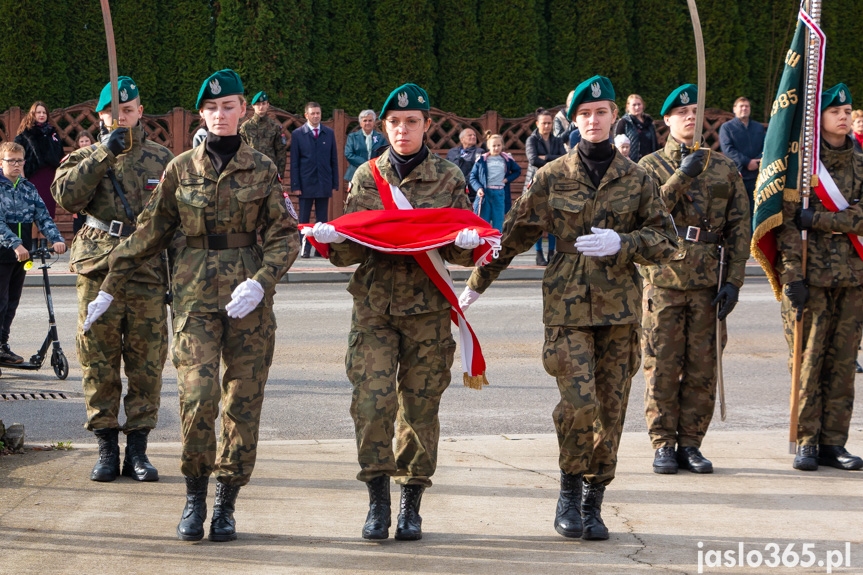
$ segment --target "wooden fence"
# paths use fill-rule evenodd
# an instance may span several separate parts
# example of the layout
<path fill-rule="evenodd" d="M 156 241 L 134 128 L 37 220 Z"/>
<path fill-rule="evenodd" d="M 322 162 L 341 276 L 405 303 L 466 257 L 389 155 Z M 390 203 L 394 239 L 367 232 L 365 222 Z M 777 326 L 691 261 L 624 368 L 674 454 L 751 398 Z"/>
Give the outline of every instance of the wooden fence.
<path fill-rule="evenodd" d="M 448 150 L 459 145 L 458 137 L 463 128 L 472 127 L 481 135 L 488 131 L 503 135 L 504 150 L 510 152 L 526 173 L 525 143 L 535 126 L 535 115 L 518 118 L 503 118 L 495 111 L 489 111 L 477 118 L 465 118 L 433 108 L 431 112 L 432 124 L 428 134 L 430 150 L 444 157 Z M 145 115 L 142 121 L 150 139 L 165 146 L 177 155 L 191 148 L 193 135 L 199 129 L 200 121 L 199 113 L 178 107 L 163 115 Z M 93 110 L 97 101 L 93 100 L 67 108 L 53 110 L 50 114 L 50 121 L 57 129 L 67 151 L 74 150 L 77 136 L 83 131 L 87 131 L 95 142 L 99 122 L 97 114 Z M 336 108 L 332 118 L 322 123 L 335 131 L 339 162 L 339 171 L 342 178 L 348 165 L 344 152 L 347 135 L 359 128 L 358 119 Z M 719 150 L 719 127 L 733 117 L 732 113 L 716 109 L 706 109 L 703 130 L 705 141 L 714 150 Z M 13 139 L 25 114 L 19 107 L 13 107 L 0 115 L 0 141 Z M 283 125 L 290 142 L 291 132 L 306 123 L 305 118 L 271 106 L 270 113 Z M 341 180 L 340 188 L 330 203 L 330 217 L 334 218 L 342 214 L 347 181 Z M 61 230 L 68 238 L 71 234 L 71 215 L 58 207 L 56 220 Z M 664 144 L 668 131 L 661 119 L 655 122 L 660 143 Z M 522 192 L 522 177 L 512 187 L 514 200 Z M 283 186 L 287 189 L 290 185 L 290 161 L 288 161 Z M 559 108 L 552 109 L 553 114 L 558 112 Z M 249 105 L 249 118 L 253 111 Z"/>

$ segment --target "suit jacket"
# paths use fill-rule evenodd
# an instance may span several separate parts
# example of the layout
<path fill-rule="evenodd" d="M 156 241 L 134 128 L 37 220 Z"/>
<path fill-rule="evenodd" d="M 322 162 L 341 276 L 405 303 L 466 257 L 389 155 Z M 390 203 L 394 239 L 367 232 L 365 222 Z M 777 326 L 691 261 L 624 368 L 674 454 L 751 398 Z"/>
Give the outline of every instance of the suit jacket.
<path fill-rule="evenodd" d="M 366 144 L 365 133 L 361 129 L 348 134 L 345 149 L 345 156 L 349 164 L 344 177 L 345 180 L 351 181 L 354 173 L 359 166 L 367 162 L 370 158 Z M 384 136 L 380 131 L 373 130 L 371 135 L 372 137 L 372 152 L 386 143 Z"/>
<path fill-rule="evenodd" d="M 338 163 L 335 135 L 333 130 L 321 124 L 318 139 L 306 124 L 292 132 L 291 149 L 291 190 L 301 192 L 300 197 L 304 199 L 317 198 L 328 198 L 332 196 L 332 191 L 339 188 Z"/>

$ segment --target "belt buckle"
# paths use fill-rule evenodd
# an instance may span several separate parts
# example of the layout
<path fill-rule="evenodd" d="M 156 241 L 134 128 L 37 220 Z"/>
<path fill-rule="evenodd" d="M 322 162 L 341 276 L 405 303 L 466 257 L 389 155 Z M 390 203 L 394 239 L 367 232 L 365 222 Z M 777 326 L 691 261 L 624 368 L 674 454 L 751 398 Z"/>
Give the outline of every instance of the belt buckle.
<path fill-rule="evenodd" d="M 687 241 L 698 242 L 701 232 L 701 228 L 693 226 L 689 226 L 687 229 L 685 238 Z"/>
<path fill-rule="evenodd" d="M 112 220 L 109 225 L 108 230 L 108 235 L 119 238 L 121 237 L 123 227 L 123 223 L 117 220 Z"/>

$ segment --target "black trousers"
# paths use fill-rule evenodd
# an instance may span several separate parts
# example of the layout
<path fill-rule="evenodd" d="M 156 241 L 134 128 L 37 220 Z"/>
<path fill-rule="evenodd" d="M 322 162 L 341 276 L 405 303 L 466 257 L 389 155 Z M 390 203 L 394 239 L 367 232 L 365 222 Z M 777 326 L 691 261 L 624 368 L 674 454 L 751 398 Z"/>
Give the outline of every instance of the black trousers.
<path fill-rule="evenodd" d="M 20 299 L 26 274 L 23 262 L 12 262 L 8 263 L 0 263 L 0 343 L 7 343 L 10 332 L 11 325 L 15 316 Z"/>
<path fill-rule="evenodd" d="M 299 223 L 309 223 L 311 215 L 312 208 L 314 205 L 316 222 L 328 222 L 328 210 L 329 198 L 299 198 Z M 305 256 L 309 255 L 311 250 L 311 246 L 310 242 L 303 242 L 303 252 Z"/>

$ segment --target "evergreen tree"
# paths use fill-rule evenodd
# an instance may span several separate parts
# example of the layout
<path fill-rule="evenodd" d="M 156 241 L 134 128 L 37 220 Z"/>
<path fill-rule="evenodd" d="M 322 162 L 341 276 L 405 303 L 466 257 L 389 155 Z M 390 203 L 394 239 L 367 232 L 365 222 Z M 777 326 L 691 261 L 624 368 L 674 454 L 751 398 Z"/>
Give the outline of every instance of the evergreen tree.
<path fill-rule="evenodd" d="M 626 95 L 632 91 L 634 86 L 626 40 L 631 30 L 626 10 L 627 6 L 625 0 L 607 0 L 601 3 L 589 2 L 576 3 L 570 10 L 575 12 L 574 36 L 567 39 L 571 53 L 567 57 L 565 70 L 572 70 L 571 76 L 567 79 L 568 83 L 557 88 L 565 94 L 583 80 L 597 74 L 608 77 L 612 81 L 619 104 L 625 103 Z"/>
<path fill-rule="evenodd" d="M 746 9 L 746 20 L 739 10 L 737 0 L 723 0 L 719 2 L 699 2 L 699 15 L 703 32 L 707 69 L 706 106 L 721 109 L 730 110 L 735 99 L 748 92 L 750 84 L 749 63 L 746 57 L 748 45 L 747 29 L 744 25 L 749 15 L 749 0 L 739 4 Z M 692 75 L 692 83 L 697 83 L 697 75 Z M 757 30 L 751 29 L 750 34 L 758 34 Z"/>
<path fill-rule="evenodd" d="M 57 104 L 65 107 L 91 100 L 98 99 L 102 87 L 108 82 L 109 73 L 106 42 L 102 15 L 99 3 L 93 2 L 68 2 L 67 23 L 61 28 L 65 54 L 65 71 L 60 70 L 69 78 L 69 90 L 65 98 Z"/>
<path fill-rule="evenodd" d="M 537 51 L 538 79 L 536 88 L 537 92 L 537 99 L 534 109 L 541 107 L 546 108 L 551 108 L 561 103 L 558 84 L 555 79 L 556 65 L 552 63 L 550 54 L 551 46 L 557 42 L 557 38 L 552 38 L 549 32 L 551 21 L 555 16 L 551 0 L 536 0 L 534 8 L 534 22 L 537 32 Z"/>
<path fill-rule="evenodd" d="M 39 20 L 40 15 L 49 8 L 44 1 L 36 0 L 27 4 L 13 0 L 0 0 L 0 35 L 4 40 L 0 56 L 0 69 L 3 75 L 0 85 L 0 111 L 12 106 L 20 106 L 26 112 L 34 100 L 45 100 L 45 89 L 52 79 L 51 68 L 43 68 L 46 54 L 45 49 L 46 30 Z M 58 102 L 47 103 L 49 108 L 62 105 Z M 10 139 L 16 134 L 10 134 Z"/>
<path fill-rule="evenodd" d="M 213 64 L 213 45 L 215 29 L 214 15 L 210 6 L 203 6 L 201 0 L 174 0 L 165 7 L 166 13 L 161 24 L 161 37 L 163 41 L 159 63 L 159 90 L 164 111 L 174 107 L 194 108 L 198 92 L 205 78 L 216 70 Z"/>
<path fill-rule="evenodd" d="M 310 56 L 310 66 L 309 75 L 306 83 L 308 88 L 308 99 L 321 104 L 322 116 L 325 119 L 331 116 L 335 97 L 334 90 L 335 80 L 334 76 L 342 74 L 345 68 L 353 66 L 353 63 L 347 64 L 341 54 L 333 51 L 333 42 L 335 36 L 343 34 L 343 30 L 333 33 L 337 29 L 332 25 L 335 15 L 331 9 L 331 0 L 314 0 L 313 8 L 307 16 L 311 21 Z M 301 113 L 304 106 L 300 106 L 295 112 Z"/>
<path fill-rule="evenodd" d="M 826 89 L 840 82 L 846 83 L 851 91 L 855 109 L 863 107 L 863 77 L 857 45 L 860 41 L 858 32 L 860 19 L 863 18 L 863 4 L 857 0 L 835 0 L 823 3 L 821 26 L 827 38 L 826 59 L 824 73 L 824 88 Z"/>
<path fill-rule="evenodd" d="M 242 78 L 246 76 L 247 66 L 255 67 L 254 59 L 250 62 L 246 62 L 249 32 L 255 20 L 256 10 L 258 2 L 254 0 L 219 0 L 217 6 L 215 34 L 215 60 L 213 68 L 218 69 L 230 68 L 236 71 Z"/>
<path fill-rule="evenodd" d="M 529 113 L 536 108 L 540 69 L 537 53 L 539 37 L 536 27 L 525 25 L 525 15 L 536 14 L 535 0 L 515 0 L 505 3 L 483 0 L 480 4 L 479 21 L 482 32 L 483 54 L 481 72 L 482 104 L 485 109 L 496 109 L 502 116 L 515 117 Z"/>
<path fill-rule="evenodd" d="M 160 31 L 164 14 L 162 1 L 152 0 L 143 3 L 138 0 L 114 0 L 111 7 L 117 58 L 118 74 L 128 76 L 134 79 L 140 91 L 141 99 L 147 113 L 158 114 L 167 112 L 176 100 L 176 94 L 166 94 L 162 89 L 159 71 L 161 50 L 164 44 Z M 109 81 L 107 72 L 104 81 Z"/>
<path fill-rule="evenodd" d="M 264 82 L 270 82 L 272 93 L 268 92 L 273 105 L 292 112 L 301 110 L 308 96 L 306 84 L 310 68 L 309 43 L 311 29 L 308 20 L 313 8 L 317 3 L 312 0 L 268 0 L 267 3 L 275 17 L 272 27 L 261 36 L 261 50 L 265 53 L 273 52 L 269 65 L 270 69 Z"/>
<path fill-rule="evenodd" d="M 480 104 L 479 73 L 484 57 L 484 53 L 477 21 L 478 0 L 439 0 L 437 11 L 439 15 L 437 34 L 440 96 L 434 104 L 438 108 L 464 116 L 471 117 L 481 115 L 484 111 Z"/>
<path fill-rule="evenodd" d="M 373 26 L 374 36 L 372 44 L 381 87 L 379 98 L 385 98 L 390 91 L 407 82 L 414 83 L 424 88 L 429 94 L 432 106 L 437 107 L 438 97 L 438 88 L 435 75 L 437 66 L 434 50 L 434 28 L 435 14 L 432 0 L 380 0 L 374 4 Z"/>

